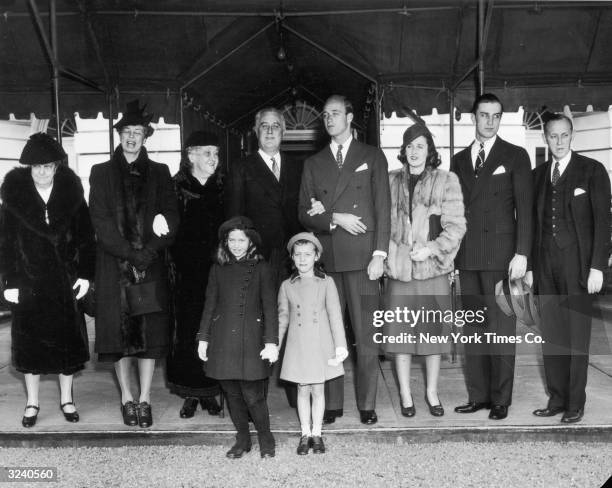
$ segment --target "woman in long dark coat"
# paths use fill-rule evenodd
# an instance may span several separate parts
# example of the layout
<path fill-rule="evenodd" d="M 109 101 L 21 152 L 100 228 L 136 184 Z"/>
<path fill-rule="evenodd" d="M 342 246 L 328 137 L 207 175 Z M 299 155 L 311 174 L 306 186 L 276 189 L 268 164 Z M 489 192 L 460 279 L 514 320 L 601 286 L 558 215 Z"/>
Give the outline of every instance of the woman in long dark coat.
<path fill-rule="evenodd" d="M 128 109 L 115 127 L 120 134 L 120 144 L 110 161 L 92 167 L 90 179 L 90 211 L 98 242 L 96 265 L 96 350 L 99 361 L 114 361 L 121 393 L 121 407 L 124 423 L 131 426 L 149 427 L 153 422 L 150 401 L 150 393 L 155 360 L 167 357 L 169 346 L 168 283 L 165 249 L 172 244 L 178 225 L 177 205 L 171 177 L 167 166 L 150 160 L 143 144 L 153 130 L 149 124 L 152 116 L 145 114 L 136 101 L 128 104 Z M 138 312 L 128 299 L 138 283 L 153 283 L 155 304 Z M 130 387 L 130 370 L 134 357 L 138 363 L 140 390 L 139 403 L 135 402 Z"/>
<path fill-rule="evenodd" d="M 167 365 L 168 382 L 172 391 L 185 399 L 180 412 L 180 418 L 192 418 L 199 403 L 212 415 L 218 414 L 220 410 L 214 396 L 220 393 L 218 382 L 205 376 L 203 362 L 198 358 L 196 335 L 200 326 L 210 266 L 218 243 L 217 230 L 224 219 L 222 181 L 219 166 L 219 139 L 214 133 L 196 131 L 186 139 L 179 172 L 173 177 L 178 199 L 180 223 L 175 242 L 171 249 L 176 271 L 175 296 L 175 327 L 172 346 Z"/>
<path fill-rule="evenodd" d="M 32 135 L 21 154 L 20 162 L 30 166 L 25 168 L 15 168 L 8 173 L 0 189 L 0 266 L 1 284 L 5 299 L 12 303 L 12 362 L 17 371 L 24 373 L 27 393 L 27 404 L 21 424 L 25 427 L 35 426 L 39 408 L 39 393 L 40 374 L 58 374 L 60 386 L 60 407 L 67 421 L 74 422 L 80 420 L 72 396 L 73 374 L 84 368 L 84 363 L 89 360 L 88 338 L 83 315 L 76 301 L 85 295 L 93 278 L 95 245 L 93 231 L 80 180 L 65 164 L 67 157 L 61 146 L 47 134 Z"/>

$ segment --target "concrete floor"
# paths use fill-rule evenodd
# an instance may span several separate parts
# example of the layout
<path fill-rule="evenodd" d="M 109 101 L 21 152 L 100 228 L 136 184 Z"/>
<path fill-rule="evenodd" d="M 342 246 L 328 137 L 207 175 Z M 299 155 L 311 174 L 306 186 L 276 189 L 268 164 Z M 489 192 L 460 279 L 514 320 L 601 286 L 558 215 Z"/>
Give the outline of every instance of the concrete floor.
<path fill-rule="evenodd" d="M 377 403 L 378 423 L 371 427 L 360 424 L 356 406 L 350 360 L 346 363 L 344 416 L 325 428 L 324 435 L 350 435 L 384 439 L 401 437 L 408 442 L 447 440 L 591 440 L 612 441 L 612 355 L 610 351 L 612 340 L 612 312 L 605 312 L 605 321 L 598 321 L 594 326 L 585 415 L 582 422 L 568 426 L 559 422 L 560 416 L 549 418 L 536 418 L 531 412 L 546 405 L 541 354 L 537 345 L 518 347 L 517 352 L 513 402 L 507 419 L 500 421 L 488 420 L 486 409 L 473 414 L 455 414 L 452 408 L 467 401 L 461 354 L 453 364 L 448 356 L 443 358 L 439 386 L 440 398 L 446 410 L 445 416 L 436 419 L 430 415 L 424 400 L 424 364 L 417 359 L 412 371 L 412 391 L 417 412 L 414 418 L 401 417 L 398 390 L 390 360 L 381 362 Z M 90 361 L 86 369 L 75 377 L 74 395 L 81 418 L 77 424 L 66 423 L 59 409 L 59 387 L 55 376 L 44 376 L 41 382 L 39 419 L 35 428 L 26 429 L 21 426 L 25 397 L 23 377 L 10 366 L 10 323 L 5 321 L 0 328 L 0 445 L 9 446 L 66 445 L 118 445 L 136 443 L 171 444 L 228 443 L 233 434 L 233 426 L 229 417 L 211 416 L 199 409 L 193 419 L 180 419 L 178 414 L 183 400 L 169 393 L 165 383 L 164 364 L 157 365 L 152 392 L 154 424 L 150 429 L 128 427 L 122 424 L 119 395 L 112 365 Z M 269 401 L 272 429 L 280 436 L 293 436 L 300 430 L 296 412 L 288 406 L 283 390 L 271 382 Z M 93 321 L 88 326 L 93 349 Z M 528 330 L 520 325 L 517 333 L 522 334 Z"/>

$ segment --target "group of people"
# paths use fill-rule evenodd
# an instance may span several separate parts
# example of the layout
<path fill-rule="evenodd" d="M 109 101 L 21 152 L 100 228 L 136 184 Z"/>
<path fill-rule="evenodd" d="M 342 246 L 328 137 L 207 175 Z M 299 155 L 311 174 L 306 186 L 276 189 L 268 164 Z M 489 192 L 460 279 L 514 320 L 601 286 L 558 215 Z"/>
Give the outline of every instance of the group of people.
<path fill-rule="evenodd" d="M 464 325 L 462 333 L 479 339 L 487 333 L 514 337 L 516 320 L 503 314 L 495 303 L 495 287 L 501 280 L 523 280 L 541 296 L 541 323 L 548 404 L 532 413 L 543 418 L 563 413 L 562 423 L 576 422 L 583 418 L 590 335 L 592 295 L 602 289 L 610 242 L 610 181 L 603 164 L 572 152 L 573 126 L 568 116 L 552 115 L 543 128 L 552 159 L 532 171 L 527 151 L 497 137 L 504 107 L 494 94 L 482 94 L 473 104 L 474 142 L 452 158 L 450 171 L 442 170 L 431 131 L 421 121 L 405 130 L 399 156 L 403 168 L 390 173 L 383 152 L 352 137 L 353 106 L 347 98 L 334 94 L 323 104 L 322 119 L 331 143 L 302 163 L 279 151 L 285 127 L 283 114 L 273 107 L 260 110 L 254 119 L 259 151 L 235 164 L 225 176 L 219 165 L 220 142 L 214 133 L 196 131 L 185 140 L 179 172 L 172 179 L 167 166 L 149 160 L 144 143 L 152 133 L 149 115 L 133 101 L 116 126 L 121 141 L 110 161 L 92 167 L 88 210 L 79 178 L 66 166 L 66 154 L 58 143 L 44 133 L 31 136 L 19 160 L 24 166 L 8 173 L 0 189 L 0 270 L 4 298 L 13 304 L 12 347 L 13 366 L 25 375 L 27 399 L 22 426 L 34 426 L 39 412 L 38 389 L 40 374 L 59 374 L 60 409 L 68 422 L 78 421 L 71 380 L 89 358 L 83 302 L 94 302 L 98 361 L 113 361 L 121 394 L 121 412 L 125 425 L 147 427 L 153 424 L 150 391 L 156 360 L 167 358 L 168 385 L 184 402 L 179 413 L 182 418 L 193 417 L 199 404 L 213 416 L 221 410 L 214 396 L 223 393 L 238 435 L 227 456 L 238 459 L 251 449 L 249 420 L 255 424 L 262 458 L 276 455 L 267 404 L 268 383 L 278 359 L 290 406 L 296 405 L 302 429 L 297 454 L 325 452 L 321 429 L 343 415 L 343 364 L 354 342 L 356 398 L 362 424 L 376 424 L 376 394 L 381 352 L 393 358 L 398 378 L 402 416 L 412 417 L 417 413 L 409 380 L 413 355 L 426 356 L 426 402 L 431 416 L 445 415 L 438 391 L 441 356 L 450 350 L 449 341 L 385 341 L 382 350 L 374 340 L 373 313 L 377 309 L 451 310 L 450 282 L 458 270 L 464 310 L 484 313 L 484 322 Z M 515 344 L 474 340 L 465 345 L 465 367 L 468 402 L 454 409 L 462 415 L 490 408 L 489 419 L 504 420 L 512 400 Z M 441 320 L 412 323 L 412 334 L 448 335 L 448 324 Z M 386 337 L 405 332 L 406 323 L 389 321 L 384 327 Z M 138 362 L 138 399 L 131 391 L 132 362 Z M 351 328 L 343 325 L 346 307 Z"/>

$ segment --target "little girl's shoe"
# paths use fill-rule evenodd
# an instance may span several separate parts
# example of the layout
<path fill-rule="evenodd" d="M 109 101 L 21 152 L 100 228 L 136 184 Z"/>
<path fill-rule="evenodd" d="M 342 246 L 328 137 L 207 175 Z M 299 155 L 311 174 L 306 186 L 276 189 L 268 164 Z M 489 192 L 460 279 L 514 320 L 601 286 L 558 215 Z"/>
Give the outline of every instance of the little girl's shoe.
<path fill-rule="evenodd" d="M 321 436 L 313 436 L 312 441 L 312 445 L 313 453 L 316 454 L 320 454 L 325 453 L 325 446 L 323 440 Z"/>
<path fill-rule="evenodd" d="M 73 402 L 72 401 L 61 404 L 60 403 L 60 408 L 66 421 L 74 423 L 78 422 L 80 418 L 78 413 L 75 408 L 75 412 L 66 412 L 64 409 L 65 406 L 71 405 L 75 406 Z"/>
<path fill-rule="evenodd" d="M 35 409 L 36 413 L 32 416 L 26 416 L 24 415 L 22 419 L 22 426 L 27 428 L 32 427 L 36 424 L 38 414 L 40 409 L 39 406 L 33 405 L 26 405 L 26 412 L 28 408 L 29 409 Z"/>
<path fill-rule="evenodd" d="M 300 455 L 307 455 L 312 444 L 313 438 L 307 435 L 303 435 L 300 439 L 297 449 L 297 454 Z"/>

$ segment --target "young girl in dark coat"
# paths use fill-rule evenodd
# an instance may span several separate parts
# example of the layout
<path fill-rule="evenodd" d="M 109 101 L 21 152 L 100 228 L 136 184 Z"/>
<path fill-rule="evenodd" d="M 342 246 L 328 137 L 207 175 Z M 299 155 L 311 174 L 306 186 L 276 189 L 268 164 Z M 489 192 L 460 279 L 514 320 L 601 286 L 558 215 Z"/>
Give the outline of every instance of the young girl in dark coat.
<path fill-rule="evenodd" d="M 216 261 L 210 272 L 206 292 L 205 306 L 198 335 L 199 342 L 198 353 L 201 359 L 207 362 L 205 367 L 207 376 L 218 380 L 226 396 L 232 420 L 237 430 L 236 442 L 226 455 L 230 458 L 239 458 L 252 447 L 249 430 L 249 413 L 257 430 L 261 457 L 275 457 L 275 441 L 270 429 L 269 415 L 265 392 L 266 379 L 270 376 L 270 364 L 278 360 L 278 320 L 274 280 L 269 266 L 258 252 L 261 240 L 250 219 L 238 216 L 224 222 L 219 229 L 219 245 Z"/>

